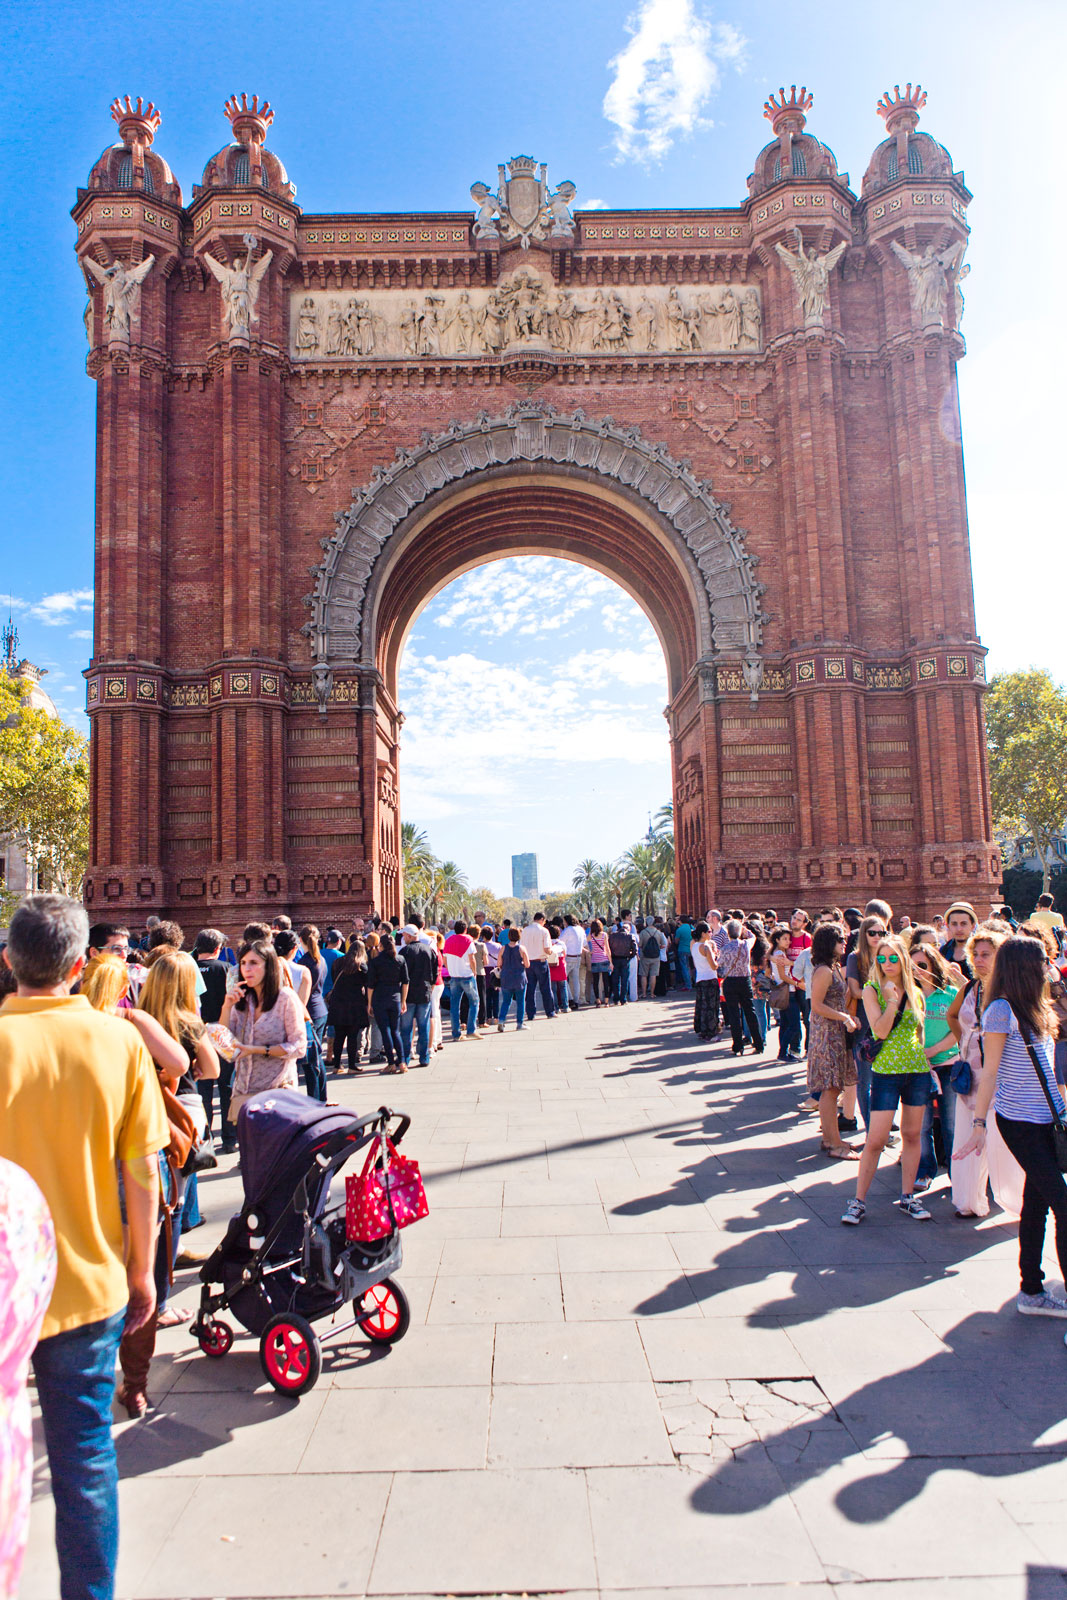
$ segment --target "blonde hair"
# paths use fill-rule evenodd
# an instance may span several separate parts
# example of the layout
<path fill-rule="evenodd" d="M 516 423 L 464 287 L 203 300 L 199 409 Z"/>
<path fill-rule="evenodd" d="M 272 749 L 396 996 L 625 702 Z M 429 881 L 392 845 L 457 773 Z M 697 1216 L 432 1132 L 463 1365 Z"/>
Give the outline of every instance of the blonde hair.
<path fill-rule="evenodd" d="M 888 935 L 878 941 L 875 953 L 877 967 L 877 956 L 886 945 L 898 955 L 900 970 L 900 983 L 908 1005 L 919 1023 L 923 1023 L 925 1016 L 925 1000 L 919 987 L 911 966 L 910 955 L 902 939 L 896 935 Z"/>
<path fill-rule="evenodd" d="M 129 991 L 129 977 L 126 965 L 117 955 L 102 955 L 91 963 L 91 968 L 82 979 L 80 991 L 86 997 L 93 1008 L 105 1012 L 113 1012 Z"/>
<path fill-rule="evenodd" d="M 181 1043 L 198 1036 L 202 1028 L 197 1012 L 196 983 L 196 964 L 189 955 L 173 950 L 164 950 L 157 957 L 150 968 L 139 997 L 139 1007 L 154 1018 L 171 1038 Z"/>
<path fill-rule="evenodd" d="M 987 943 L 993 946 L 994 956 L 999 947 L 1010 934 L 1010 925 L 1001 924 L 997 918 L 977 925 L 968 940 L 966 947 L 966 959 L 973 964 L 975 946 L 979 943 Z"/>

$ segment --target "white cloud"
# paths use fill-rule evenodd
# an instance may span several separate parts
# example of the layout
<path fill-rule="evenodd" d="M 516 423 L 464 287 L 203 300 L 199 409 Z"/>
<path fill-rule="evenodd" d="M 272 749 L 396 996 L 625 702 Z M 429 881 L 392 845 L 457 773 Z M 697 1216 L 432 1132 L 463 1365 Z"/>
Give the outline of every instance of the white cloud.
<path fill-rule="evenodd" d="M 609 209 L 608 201 L 598 198 L 593 198 L 582 202 L 575 208 L 580 211 L 601 210 Z"/>
<path fill-rule="evenodd" d="M 652 686 L 661 696 L 667 693 L 666 668 L 664 654 L 658 642 L 652 642 L 642 650 L 626 649 L 601 649 L 581 651 L 556 668 L 556 676 L 571 677 L 587 685 L 601 686 L 607 680 L 615 680 L 630 687 Z"/>
<path fill-rule="evenodd" d="M 619 593 L 616 583 L 588 568 L 549 557 L 528 556 L 512 558 L 473 570 L 450 586 L 447 604 L 433 616 L 437 628 L 458 628 L 465 632 L 500 637 L 508 634 L 533 635 L 557 632 L 580 615 Z"/>
<path fill-rule="evenodd" d="M 692 0 L 643 0 L 625 23 L 631 40 L 608 64 L 615 74 L 603 100 L 603 114 L 615 128 L 613 139 L 620 161 L 632 159 L 648 166 L 662 160 L 677 138 L 711 125 L 703 111 L 721 81 L 722 65 L 742 63 L 746 40 L 732 24 L 712 23 L 697 13 Z"/>
<path fill-rule="evenodd" d="M 69 638 L 81 640 L 88 640 L 92 638 L 92 630 L 86 629 L 73 630 Z"/>
<path fill-rule="evenodd" d="M 12 612 L 39 622 L 47 626 L 61 626 L 69 623 L 75 614 L 93 611 L 94 596 L 92 589 L 79 589 L 51 593 L 34 602 L 13 596 L 4 597 Z"/>

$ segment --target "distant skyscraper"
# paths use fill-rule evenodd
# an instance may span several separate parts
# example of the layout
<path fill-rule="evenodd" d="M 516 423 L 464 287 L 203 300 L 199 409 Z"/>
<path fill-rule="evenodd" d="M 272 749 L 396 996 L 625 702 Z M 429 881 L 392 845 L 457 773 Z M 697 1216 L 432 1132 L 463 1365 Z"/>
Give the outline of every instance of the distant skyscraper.
<path fill-rule="evenodd" d="M 537 898 L 539 893 L 537 858 L 536 853 L 530 852 L 512 856 L 512 891 L 513 897 L 524 900 Z"/>

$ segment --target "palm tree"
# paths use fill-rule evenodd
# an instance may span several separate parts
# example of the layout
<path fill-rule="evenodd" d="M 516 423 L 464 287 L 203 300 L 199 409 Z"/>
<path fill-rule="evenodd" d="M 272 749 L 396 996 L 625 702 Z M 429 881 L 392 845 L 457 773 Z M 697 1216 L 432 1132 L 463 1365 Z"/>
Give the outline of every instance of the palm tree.
<path fill-rule="evenodd" d="M 437 922 L 442 916 L 457 915 L 461 910 L 468 891 L 467 879 L 453 861 L 436 862 L 432 878 L 429 900 L 433 910 L 432 921 Z"/>
<path fill-rule="evenodd" d="M 620 862 L 606 862 L 599 865 L 598 872 L 600 883 L 600 892 L 607 906 L 607 920 L 611 920 L 613 914 L 612 907 L 613 901 L 617 903 L 617 908 L 621 913 L 624 875 Z"/>
<path fill-rule="evenodd" d="M 659 890 L 665 901 L 673 904 L 674 892 L 675 848 L 673 824 L 673 805 L 669 803 L 659 807 L 652 824 L 650 842 L 656 856 Z"/>
<path fill-rule="evenodd" d="M 405 897 L 405 915 L 410 917 L 412 911 L 424 909 L 437 862 L 430 847 L 427 835 L 409 822 L 402 822 L 401 831 L 403 881 Z"/>
<path fill-rule="evenodd" d="M 651 916 L 655 911 L 655 897 L 661 881 L 661 875 L 654 847 L 647 843 L 640 843 L 633 846 L 623 854 L 619 864 L 622 876 L 622 888 L 627 898 L 633 901 L 634 909 Z"/>
<path fill-rule="evenodd" d="M 572 886 L 589 915 L 592 916 L 597 907 L 599 894 L 601 889 L 600 870 L 596 861 L 591 858 L 584 858 L 576 867 L 572 880 Z"/>

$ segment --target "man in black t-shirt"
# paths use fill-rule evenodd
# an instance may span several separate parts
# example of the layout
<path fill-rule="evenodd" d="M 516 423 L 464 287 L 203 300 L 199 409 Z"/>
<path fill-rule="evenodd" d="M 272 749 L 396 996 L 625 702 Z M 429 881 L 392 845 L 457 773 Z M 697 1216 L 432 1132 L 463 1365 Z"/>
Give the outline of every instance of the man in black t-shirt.
<path fill-rule="evenodd" d="M 418 1027 L 418 1066 L 428 1066 L 430 1058 L 430 1025 L 432 990 L 438 979 L 438 954 L 429 943 L 423 941 L 419 928 L 412 923 L 402 929 L 403 944 L 399 953 L 408 971 L 408 987 L 406 1003 L 399 1016 L 403 1065 L 410 1066 L 413 1031 Z"/>
<path fill-rule="evenodd" d="M 218 956 L 226 938 L 222 932 L 213 928 L 205 928 L 196 935 L 193 954 L 205 985 L 205 991 L 200 998 L 200 1012 L 202 1021 L 207 1024 L 218 1022 L 227 990 L 228 969 Z M 236 1150 L 236 1129 L 229 1121 L 228 1116 L 235 1064 L 220 1057 L 220 1073 L 217 1080 L 205 1080 L 197 1085 L 203 1101 L 210 1131 L 212 1123 L 214 1088 L 218 1084 L 223 1153 L 228 1154 Z"/>

